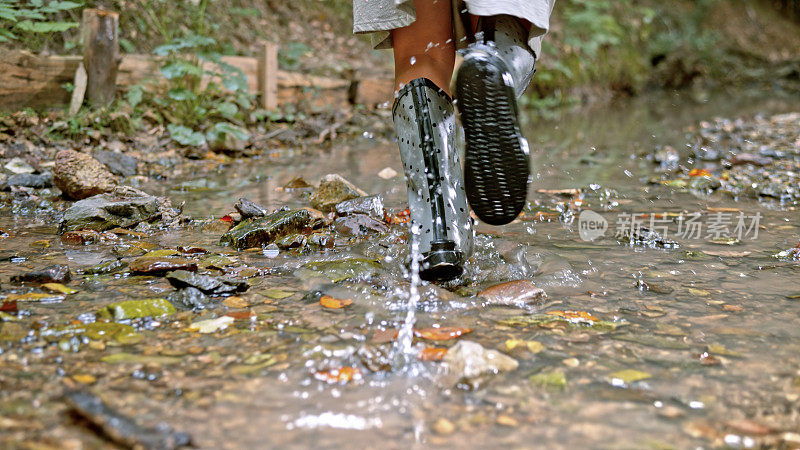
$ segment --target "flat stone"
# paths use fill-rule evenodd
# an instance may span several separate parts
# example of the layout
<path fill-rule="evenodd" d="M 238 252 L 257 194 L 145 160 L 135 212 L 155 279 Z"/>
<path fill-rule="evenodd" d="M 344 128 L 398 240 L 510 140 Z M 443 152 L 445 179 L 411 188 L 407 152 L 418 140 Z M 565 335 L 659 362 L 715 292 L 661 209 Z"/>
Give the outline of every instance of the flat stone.
<path fill-rule="evenodd" d="M 6 182 L 8 186 L 14 186 L 34 188 L 38 189 L 52 187 L 53 185 L 53 175 L 49 172 L 45 172 L 41 174 L 22 173 L 11 175 Z"/>
<path fill-rule="evenodd" d="M 305 210 L 281 210 L 260 218 L 253 218 L 245 220 L 220 237 L 220 244 L 229 245 L 239 250 L 267 245 L 273 242 L 280 237 L 296 233 L 306 227 L 310 221 L 310 214 Z"/>
<path fill-rule="evenodd" d="M 82 272 L 87 275 L 97 275 L 102 274 L 113 273 L 121 270 L 127 266 L 127 263 L 116 259 L 104 261 L 96 265 L 88 267 L 81 269 Z"/>
<path fill-rule="evenodd" d="M 136 175 L 138 171 L 138 160 L 132 156 L 112 151 L 96 150 L 92 155 L 94 158 L 104 165 L 114 174 L 126 177 Z"/>
<path fill-rule="evenodd" d="M 156 197 L 139 190 L 123 186 L 115 188 L 113 192 L 101 194 L 76 202 L 66 210 L 60 225 L 61 232 L 72 231 L 80 229 L 89 229 L 99 231 L 103 231 L 119 227 L 124 228 L 134 226 L 142 222 L 151 221 L 157 218 L 167 221 L 175 217 L 170 202 L 167 198 Z"/>
<path fill-rule="evenodd" d="M 167 274 L 166 278 L 173 286 L 179 289 L 187 287 L 192 287 L 198 289 L 204 293 L 210 295 L 216 295 L 231 294 L 237 292 L 244 292 L 249 288 L 249 284 L 245 281 L 224 277 L 217 277 L 193 273 L 185 270 L 178 270 Z"/>
<path fill-rule="evenodd" d="M 84 199 L 99 194 L 113 191 L 118 183 L 115 177 L 108 171 L 104 165 L 89 155 L 72 150 L 62 150 L 56 155 L 54 171 L 54 184 L 62 191 L 66 197 L 77 200 Z"/>
<path fill-rule="evenodd" d="M 355 198 L 338 203 L 335 207 L 336 213 L 340 215 L 361 214 L 368 215 L 378 220 L 383 220 L 384 216 L 384 201 L 382 195 L 370 195 L 372 196 L 367 196 Z"/>
<path fill-rule="evenodd" d="M 309 262 L 295 272 L 295 275 L 302 279 L 308 279 L 317 276 L 325 277 L 329 279 L 333 282 L 337 282 L 347 280 L 363 280 L 370 279 L 380 273 L 381 265 L 377 262 L 373 260 L 364 258 L 348 258 L 343 260 Z"/>
<path fill-rule="evenodd" d="M 445 380 L 447 385 L 457 385 L 469 389 L 476 389 L 489 377 L 503 371 L 511 371 L 516 369 L 519 365 L 516 360 L 496 350 L 485 348 L 476 342 L 467 340 L 462 340 L 449 348 L 442 361 L 445 368 Z"/>
<path fill-rule="evenodd" d="M 321 180 L 319 186 L 309 199 L 311 206 L 323 212 L 329 212 L 333 210 L 336 205 L 344 201 L 368 195 L 338 174 L 327 174 Z"/>
<path fill-rule="evenodd" d="M 245 219 L 255 217 L 262 217 L 268 215 L 269 211 L 264 207 L 246 198 L 240 198 L 234 206 L 237 211 L 241 214 L 242 219 Z"/>
<path fill-rule="evenodd" d="M 36 169 L 23 159 L 19 157 L 15 157 L 5 164 L 4 168 L 13 174 L 34 173 Z"/>
<path fill-rule="evenodd" d="M 478 294 L 479 297 L 483 297 L 487 304 L 498 305 L 522 307 L 538 304 L 547 296 L 543 289 L 536 287 L 534 283 L 528 280 L 516 280 L 495 285 L 486 289 Z"/>
<path fill-rule="evenodd" d="M 13 283 L 64 283 L 69 282 L 71 275 L 69 268 L 67 265 L 56 264 L 37 270 L 32 271 L 19 275 L 12 276 L 10 280 Z"/>
<path fill-rule="evenodd" d="M 158 317 L 173 314 L 177 312 L 175 308 L 168 300 L 161 298 L 156 299 L 136 300 L 129 300 L 110 304 L 98 313 L 102 316 L 109 316 L 117 321 L 129 319 L 149 317 Z"/>
<path fill-rule="evenodd" d="M 130 268 L 131 272 L 142 274 L 161 274 L 172 271 L 179 270 L 187 270 L 193 272 L 197 270 L 197 262 L 186 258 L 165 256 L 166 257 L 152 257 L 144 256 L 136 259 L 130 264 Z"/>

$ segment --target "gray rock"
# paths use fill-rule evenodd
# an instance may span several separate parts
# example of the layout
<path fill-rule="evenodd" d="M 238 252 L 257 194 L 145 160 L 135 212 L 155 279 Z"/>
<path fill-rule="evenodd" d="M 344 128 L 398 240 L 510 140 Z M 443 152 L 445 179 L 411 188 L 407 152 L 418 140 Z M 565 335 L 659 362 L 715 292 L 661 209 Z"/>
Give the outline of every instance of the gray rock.
<path fill-rule="evenodd" d="M 13 283 L 64 283 L 69 282 L 71 275 L 69 267 L 67 265 L 55 264 L 39 270 L 35 270 L 11 277 L 10 281 Z"/>
<path fill-rule="evenodd" d="M 280 237 L 296 233 L 310 224 L 310 213 L 305 210 L 281 210 L 260 218 L 253 218 L 245 220 L 229 231 L 221 236 L 220 243 L 224 245 L 229 245 L 239 250 L 267 245 L 273 242 Z"/>
<path fill-rule="evenodd" d="M 136 175 L 138 171 L 138 160 L 132 156 L 112 151 L 96 150 L 92 155 L 94 158 L 104 165 L 114 174 L 126 177 Z"/>
<path fill-rule="evenodd" d="M 107 170 L 105 166 L 89 155 L 71 150 L 62 150 L 56 156 L 54 172 L 54 183 L 63 193 L 66 197 L 77 200 L 84 199 L 99 194 L 113 191 L 117 183 L 116 178 Z"/>
<path fill-rule="evenodd" d="M 370 216 L 362 214 L 353 214 L 337 218 L 334 222 L 334 228 L 336 232 L 347 235 L 360 236 L 370 234 L 381 234 L 388 233 L 389 229 L 385 223 Z"/>
<path fill-rule="evenodd" d="M 512 371 L 518 367 L 518 361 L 496 350 L 485 348 L 476 342 L 463 339 L 449 349 L 443 359 L 444 376 L 442 380 L 446 386 L 457 386 L 467 389 L 477 389 L 490 377 L 502 371 Z"/>
<path fill-rule="evenodd" d="M 166 277 L 171 284 L 179 289 L 188 287 L 192 287 L 201 290 L 204 294 L 215 295 L 231 294 L 245 291 L 249 288 L 249 284 L 245 281 L 224 277 L 216 277 L 198 274 L 184 270 L 179 270 L 167 273 Z"/>
<path fill-rule="evenodd" d="M 175 214 L 168 199 L 149 195 L 142 191 L 128 187 L 118 187 L 111 193 L 101 194 L 76 202 L 66 210 L 60 225 L 61 232 L 71 231 L 81 229 L 90 229 L 98 231 L 103 231 L 117 227 L 130 227 L 146 221 L 150 221 L 160 217 L 166 222 L 173 221 Z"/>
<path fill-rule="evenodd" d="M 23 159 L 19 157 L 15 157 L 5 164 L 4 168 L 13 174 L 17 174 L 34 173 L 35 169 L 28 162 Z"/>
<path fill-rule="evenodd" d="M 266 216 L 269 212 L 266 208 L 246 198 L 240 198 L 235 205 L 235 209 L 240 213 L 243 219 L 255 217 L 261 217 Z"/>
<path fill-rule="evenodd" d="M 7 180 L 7 186 L 16 186 L 34 188 L 38 189 L 52 187 L 53 185 L 53 174 L 49 172 L 45 172 L 41 174 L 22 173 L 11 175 Z"/>
<path fill-rule="evenodd" d="M 340 215 L 363 214 L 368 215 L 378 220 L 383 220 L 384 216 L 384 201 L 382 195 L 372 195 L 348 200 L 338 203 L 335 207 L 335 211 Z"/>
<path fill-rule="evenodd" d="M 204 309 L 210 300 L 207 295 L 198 289 L 191 287 L 187 287 L 170 293 L 166 299 L 176 306 L 181 306 L 194 309 Z"/>
<path fill-rule="evenodd" d="M 336 205 L 344 201 L 368 195 L 338 174 L 328 174 L 321 179 L 319 187 L 311 196 L 309 200 L 312 207 L 324 212 L 329 212 L 333 210 Z"/>

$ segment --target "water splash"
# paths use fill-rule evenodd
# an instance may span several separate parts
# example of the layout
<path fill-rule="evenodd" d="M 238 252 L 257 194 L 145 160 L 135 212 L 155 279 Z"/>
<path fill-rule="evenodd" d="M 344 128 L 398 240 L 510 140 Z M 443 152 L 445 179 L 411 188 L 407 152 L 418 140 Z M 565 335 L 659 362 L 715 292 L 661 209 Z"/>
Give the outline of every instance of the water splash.
<path fill-rule="evenodd" d="M 410 270 L 410 287 L 408 297 L 407 313 L 404 322 L 399 331 L 394 347 L 393 363 L 396 369 L 400 369 L 409 365 L 412 361 L 416 361 L 416 356 L 413 345 L 413 333 L 416 320 L 416 313 L 417 305 L 420 299 L 419 287 L 421 283 L 421 279 L 419 275 L 422 257 L 419 247 L 419 242 L 420 228 L 418 224 L 412 222 L 410 233 L 410 239 L 411 243 L 410 250 L 411 259 Z"/>

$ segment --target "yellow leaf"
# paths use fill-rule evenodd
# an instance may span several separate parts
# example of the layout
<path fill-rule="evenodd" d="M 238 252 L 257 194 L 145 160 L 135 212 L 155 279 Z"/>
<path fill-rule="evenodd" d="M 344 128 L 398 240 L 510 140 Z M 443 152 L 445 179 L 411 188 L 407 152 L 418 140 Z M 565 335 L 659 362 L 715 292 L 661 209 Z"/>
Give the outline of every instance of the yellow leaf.
<path fill-rule="evenodd" d="M 323 307 L 331 309 L 340 309 L 345 307 L 353 303 L 353 300 L 349 299 L 340 299 L 325 295 L 320 298 L 320 303 Z"/>
<path fill-rule="evenodd" d="M 60 283 L 46 283 L 41 286 L 51 292 L 55 293 L 59 293 L 67 295 L 73 294 L 79 292 L 76 290 L 68 287 Z"/>

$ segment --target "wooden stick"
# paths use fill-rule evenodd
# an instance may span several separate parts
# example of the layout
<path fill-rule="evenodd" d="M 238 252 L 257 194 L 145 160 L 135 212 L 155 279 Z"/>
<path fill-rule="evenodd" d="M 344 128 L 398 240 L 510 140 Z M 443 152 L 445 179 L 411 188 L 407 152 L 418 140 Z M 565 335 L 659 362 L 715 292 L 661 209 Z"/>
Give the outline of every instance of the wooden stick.
<path fill-rule="evenodd" d="M 278 105 L 278 45 L 268 42 L 263 42 L 259 48 L 258 57 L 258 91 L 260 95 L 262 108 L 269 110 L 275 110 Z"/>
<path fill-rule="evenodd" d="M 68 114 L 70 116 L 74 116 L 79 110 L 84 100 L 87 87 L 88 76 L 83 63 L 80 63 L 76 70 L 73 85 L 73 89 Z"/>
<path fill-rule="evenodd" d="M 84 9 L 82 19 L 82 31 L 84 50 L 84 65 L 88 74 L 87 95 L 89 103 L 93 106 L 106 106 L 114 100 L 118 67 L 121 61 L 118 37 L 118 13 L 94 9 Z"/>

